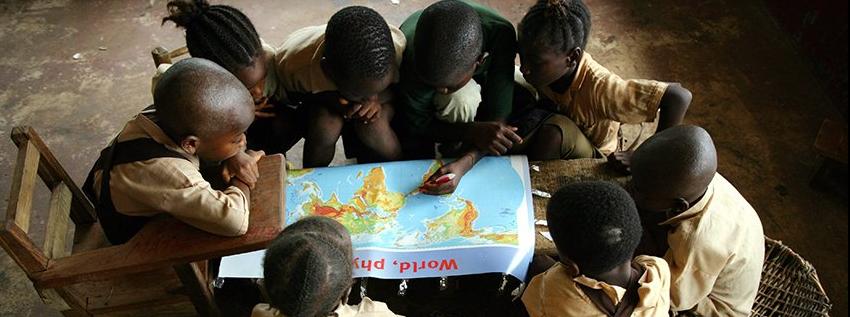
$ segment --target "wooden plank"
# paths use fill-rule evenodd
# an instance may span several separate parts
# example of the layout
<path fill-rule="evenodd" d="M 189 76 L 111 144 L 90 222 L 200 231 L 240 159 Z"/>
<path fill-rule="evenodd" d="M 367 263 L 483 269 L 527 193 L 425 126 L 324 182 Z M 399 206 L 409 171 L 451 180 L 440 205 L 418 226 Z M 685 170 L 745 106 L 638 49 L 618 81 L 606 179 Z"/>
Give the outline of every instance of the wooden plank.
<path fill-rule="evenodd" d="M 90 312 L 97 316 L 122 317 L 154 316 L 159 317 L 177 317 L 196 316 L 197 314 L 192 304 L 183 296 L 176 296 L 174 297 L 153 302 L 140 303 L 121 307 L 116 307 L 104 310 L 94 310 Z"/>
<path fill-rule="evenodd" d="M 0 231 L 0 239 L 2 246 L 6 251 L 25 272 L 32 280 L 33 275 L 46 270 L 48 266 L 48 259 L 19 227 L 11 222 L 7 222 L 4 229 Z"/>
<path fill-rule="evenodd" d="M 69 227 L 74 225 L 69 223 L 70 221 L 69 215 L 72 196 L 69 189 L 64 183 L 60 183 L 53 189 L 51 197 L 46 229 L 45 230 L 45 238 L 43 250 L 46 256 L 52 259 L 63 257 L 71 254 L 71 250 L 67 239 L 68 235 Z"/>
<path fill-rule="evenodd" d="M 72 308 L 60 295 L 55 289 L 45 289 L 41 290 L 37 290 L 43 302 L 48 306 L 58 311 L 62 311 L 71 310 Z"/>
<path fill-rule="evenodd" d="M 286 176 L 284 158 L 280 154 L 264 157 L 259 163 L 259 167 L 261 175 L 256 187 L 251 193 L 251 208 L 248 232 L 241 237 L 223 237 L 204 232 L 168 216 L 158 217 L 154 219 L 126 244 L 76 253 L 72 256 L 51 261 L 49 269 L 33 277 L 34 284 L 44 288 L 59 287 L 77 282 L 102 280 L 163 267 L 171 267 L 178 264 L 193 262 L 263 249 L 272 241 L 283 228 L 285 207 L 285 186 Z"/>
<path fill-rule="evenodd" d="M 28 141 L 35 146 L 41 157 L 38 172 L 42 179 L 49 188 L 53 188 L 60 182 L 67 185 L 72 194 L 73 200 L 71 214 L 71 218 L 77 225 L 95 222 L 97 218 L 92 204 L 63 168 L 59 162 L 41 139 L 30 126 L 24 126 L 20 127 L 13 127 L 11 137 L 14 142 L 19 148 Z"/>
<path fill-rule="evenodd" d="M 214 300 L 213 294 L 209 288 L 206 277 L 197 263 L 175 264 L 174 269 L 181 281 L 199 316 L 221 316 L 220 312 Z"/>
<path fill-rule="evenodd" d="M 143 303 L 150 303 L 167 302 L 173 299 L 189 302 L 189 298 L 183 295 L 184 289 L 180 280 L 171 267 L 154 270 L 122 276 L 118 278 L 101 281 L 79 283 L 65 288 L 82 298 L 85 305 L 85 310 L 93 312 L 102 312 L 119 311 Z"/>
<path fill-rule="evenodd" d="M 34 145 L 30 142 L 25 142 L 19 148 L 16 164 L 13 175 L 9 201 L 7 209 L 6 222 L 12 221 L 25 233 L 29 231 L 30 220 L 32 209 L 32 197 L 38 168 L 39 158 L 39 153 Z"/>
<path fill-rule="evenodd" d="M 169 57 L 173 60 L 174 58 L 189 54 L 189 52 L 187 46 L 183 46 L 183 47 L 178 48 L 170 52 L 169 53 Z"/>

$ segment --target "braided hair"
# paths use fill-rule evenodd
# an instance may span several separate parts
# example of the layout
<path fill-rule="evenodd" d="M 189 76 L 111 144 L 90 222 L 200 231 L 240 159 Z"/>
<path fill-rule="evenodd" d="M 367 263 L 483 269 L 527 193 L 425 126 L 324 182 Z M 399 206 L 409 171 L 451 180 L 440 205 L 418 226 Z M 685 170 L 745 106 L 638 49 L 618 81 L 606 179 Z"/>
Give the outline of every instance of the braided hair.
<path fill-rule="evenodd" d="M 582 274 L 592 276 L 607 272 L 631 259 L 642 235 L 642 228 L 635 203 L 625 189 L 610 182 L 592 181 L 571 184 L 563 187 L 552 197 L 547 208 L 547 218 L 554 242 L 560 253 L 568 258 L 578 266 Z"/>
<path fill-rule="evenodd" d="M 331 67 L 343 77 L 351 79 L 380 79 L 389 74 L 396 60 L 396 51 L 390 30 L 384 18 L 377 12 L 369 8 L 361 6 L 352 6 L 341 9 L 331 17 L 326 27 L 324 56 Z"/>
<path fill-rule="evenodd" d="M 524 44 L 538 43 L 566 54 L 576 48 L 580 48 L 584 51 L 589 37 L 591 26 L 591 17 L 588 9 L 582 0 L 540 0 L 532 6 L 519 24 L 519 34 Z"/>
<path fill-rule="evenodd" d="M 258 33 L 249 19 L 239 10 L 230 6 L 222 5 L 211 5 L 205 0 L 171 0 L 167 5 L 169 16 L 163 18 L 163 24 L 168 21 L 174 22 L 177 26 L 185 29 L 187 48 L 192 56 L 208 59 L 220 65 L 233 73 L 240 68 L 249 66 L 255 57 L 262 53 L 262 47 Z"/>
<path fill-rule="evenodd" d="M 267 249 L 263 264 L 264 268 L 265 287 L 270 299 L 270 304 L 286 316 L 293 317 L 308 317 L 327 316 L 339 305 L 341 300 L 352 287 L 352 248 L 349 234 L 341 224 L 329 218 L 323 217 L 307 217 L 287 227 Z"/>

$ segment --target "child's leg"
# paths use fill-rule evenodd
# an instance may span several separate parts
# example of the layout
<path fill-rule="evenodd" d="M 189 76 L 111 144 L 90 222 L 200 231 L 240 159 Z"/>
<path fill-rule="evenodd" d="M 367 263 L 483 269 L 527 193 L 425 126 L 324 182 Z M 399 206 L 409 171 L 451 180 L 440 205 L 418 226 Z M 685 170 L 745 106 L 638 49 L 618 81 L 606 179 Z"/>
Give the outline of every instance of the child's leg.
<path fill-rule="evenodd" d="M 596 151 L 594 147 L 583 133 L 574 122 L 567 117 L 559 114 L 556 114 L 549 118 L 533 135 L 528 138 L 529 146 L 526 152 L 531 160 L 573 159 L 584 158 L 591 158 L 596 157 Z"/>
<path fill-rule="evenodd" d="M 309 108 L 309 119 L 306 131 L 303 160 L 303 164 L 305 168 L 316 167 L 324 167 L 330 164 L 334 155 L 336 143 L 340 136 L 344 121 L 343 117 L 339 114 L 333 111 L 326 105 L 305 105 Z"/>
<path fill-rule="evenodd" d="M 380 117 L 372 122 L 367 124 L 360 122 L 354 122 L 354 130 L 361 142 L 375 154 L 363 159 L 367 160 L 371 159 L 375 159 L 379 161 L 391 161 L 400 160 L 402 156 L 401 146 L 398 137 L 391 127 L 390 123 L 394 114 L 394 109 L 392 105 L 388 104 L 383 104 L 381 110 Z"/>

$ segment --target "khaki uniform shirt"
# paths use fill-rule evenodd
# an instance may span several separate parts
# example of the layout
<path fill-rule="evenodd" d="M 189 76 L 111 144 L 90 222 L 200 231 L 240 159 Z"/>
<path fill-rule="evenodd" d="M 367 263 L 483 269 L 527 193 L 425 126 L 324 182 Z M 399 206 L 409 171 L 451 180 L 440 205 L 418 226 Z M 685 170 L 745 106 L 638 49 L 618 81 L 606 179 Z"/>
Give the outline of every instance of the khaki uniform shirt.
<path fill-rule="evenodd" d="M 288 92 L 307 93 L 314 94 L 322 92 L 338 90 L 336 84 L 327 77 L 321 67 L 321 61 L 324 55 L 324 41 L 326 25 L 302 28 L 292 33 L 277 51 L 275 58 L 278 85 L 277 89 Z M 399 29 L 393 26 L 389 26 L 395 48 L 397 70 L 392 83 L 397 82 L 399 77 L 398 72 L 406 43 L 404 35 Z"/>
<path fill-rule="evenodd" d="M 567 266 L 558 263 L 545 272 L 533 278 L 522 297 L 523 302 L 531 317 L 560 317 L 579 316 L 584 317 L 607 316 L 604 312 L 599 309 L 582 290 L 579 284 L 596 289 L 601 289 L 617 306 L 625 294 L 626 289 L 589 278 L 583 275 L 575 276 Z M 633 261 L 647 270 L 639 280 L 640 286 L 638 290 L 639 301 L 631 316 L 668 317 L 670 306 L 669 292 L 670 288 L 670 271 L 667 264 L 663 259 L 647 256 L 638 256 Z"/>
<path fill-rule="evenodd" d="M 385 303 L 373 301 L 366 296 L 359 305 L 341 305 L 334 311 L 337 317 L 402 317 L 404 316 L 394 314 L 387 306 Z M 259 304 L 254 307 L 251 317 L 285 317 L 282 313 L 266 304 Z"/>
<path fill-rule="evenodd" d="M 540 92 L 545 96 L 557 104 L 559 112 L 572 119 L 587 137 L 589 141 L 605 155 L 612 153 L 617 150 L 618 134 L 621 123 L 634 123 L 651 122 L 656 118 L 660 101 L 669 84 L 651 80 L 625 80 L 594 61 L 590 54 L 585 53 L 580 62 L 572 83 L 565 93 L 561 94 L 556 93 L 548 87 L 544 87 Z"/>
<path fill-rule="evenodd" d="M 662 223 L 674 227 L 668 237 L 669 250 L 664 257 L 670 265 L 672 276 L 671 297 L 673 310 L 678 311 L 688 310 L 696 307 L 696 311 L 703 316 L 749 316 L 759 287 L 764 259 L 765 242 L 761 222 L 756 212 L 731 184 L 718 173 L 711 183 L 704 197 L 690 209 Z"/>
<path fill-rule="evenodd" d="M 243 192 L 239 188 L 231 186 L 223 191 L 212 189 L 210 184 L 203 179 L 199 171 L 199 161 L 197 157 L 187 153 L 175 144 L 155 123 L 143 115 L 138 115 L 128 123 L 116 138 L 118 142 L 127 141 L 140 138 L 151 138 L 171 150 L 183 155 L 186 159 L 168 157 L 117 165 L 112 168 L 110 183 L 111 196 L 116 211 L 129 216 L 153 216 L 165 213 L 199 229 L 223 236 L 238 236 L 247 232 L 249 221 L 249 204 Z M 100 193 L 101 171 L 96 171 L 94 177 L 94 191 Z"/>

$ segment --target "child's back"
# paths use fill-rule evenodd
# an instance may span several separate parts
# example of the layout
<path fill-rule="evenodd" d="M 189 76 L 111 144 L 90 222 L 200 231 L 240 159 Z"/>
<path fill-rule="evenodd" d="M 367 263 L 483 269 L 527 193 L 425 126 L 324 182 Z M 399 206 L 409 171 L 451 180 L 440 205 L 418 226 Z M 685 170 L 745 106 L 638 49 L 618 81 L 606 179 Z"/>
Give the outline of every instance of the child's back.
<path fill-rule="evenodd" d="M 533 278 L 521 299 L 531 316 L 668 316 L 670 304 L 669 296 L 670 272 L 667 263 L 662 259 L 649 256 L 632 257 L 642 234 L 636 207 L 626 191 L 614 184 L 602 182 L 587 182 L 567 185 L 553 196 L 547 210 L 547 218 L 553 238 L 558 249 L 561 261 L 547 271 Z"/>

